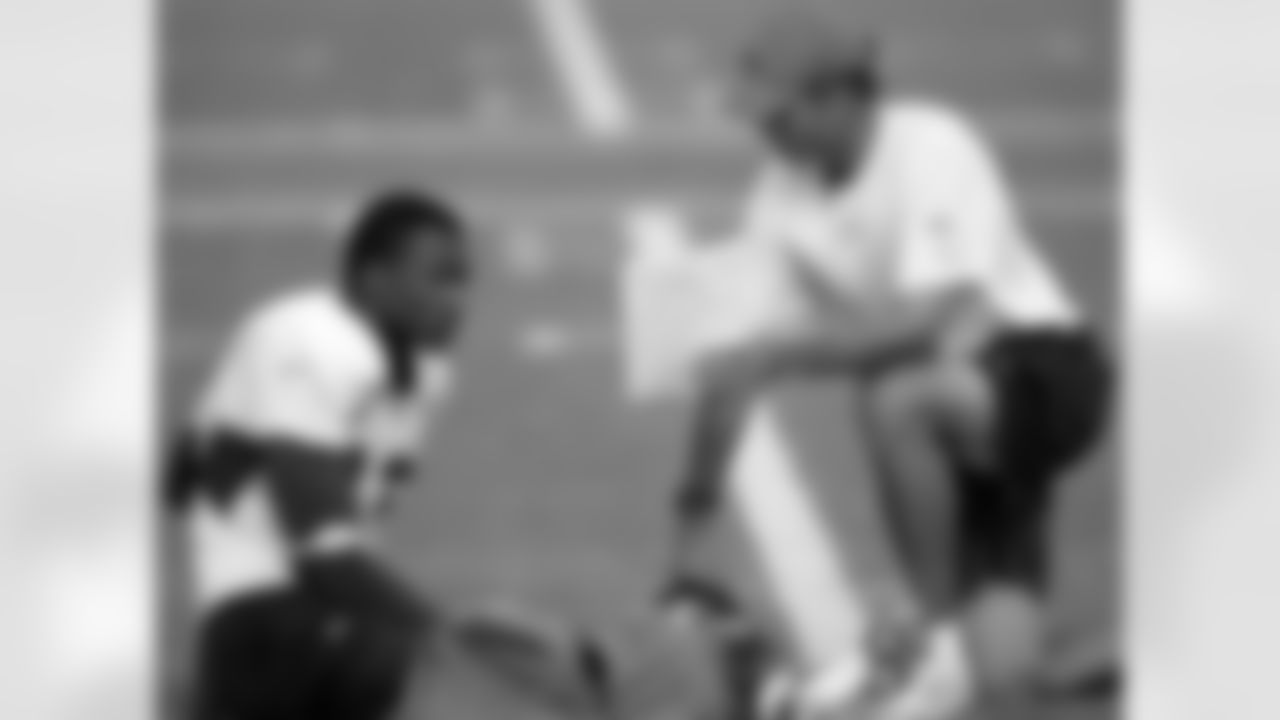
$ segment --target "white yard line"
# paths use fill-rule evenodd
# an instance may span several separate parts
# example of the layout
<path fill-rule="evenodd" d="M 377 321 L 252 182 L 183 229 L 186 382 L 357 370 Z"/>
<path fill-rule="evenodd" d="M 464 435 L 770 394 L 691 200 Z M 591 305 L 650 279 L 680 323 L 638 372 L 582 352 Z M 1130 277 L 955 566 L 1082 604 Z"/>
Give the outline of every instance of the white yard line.
<path fill-rule="evenodd" d="M 570 358 L 591 355 L 611 354 L 617 350 L 619 345 L 616 331 L 610 326 L 602 325 L 596 326 L 545 319 L 528 322 L 521 327 L 513 341 L 516 353 L 524 360 L 539 363 L 552 363 Z"/>
<path fill-rule="evenodd" d="M 579 123 L 581 130 L 593 139 L 614 139 L 628 135 L 636 124 L 633 104 L 606 42 L 605 34 L 590 0 L 527 0 L 546 48 L 556 68 L 565 96 Z"/>
<path fill-rule="evenodd" d="M 846 559 L 831 540 L 834 536 L 809 484 L 814 480 L 805 476 L 772 405 L 766 400 L 751 412 L 729 471 L 735 504 L 766 577 L 802 662 L 809 668 L 825 667 L 838 660 L 857 662 L 867 622 L 866 598 L 861 596 L 845 566 Z M 865 668 L 855 670 L 861 675 Z"/>
<path fill-rule="evenodd" d="M 388 118 L 339 117 L 326 119 L 287 118 L 269 121 L 186 121 L 167 128 L 161 140 L 167 160 L 210 160 L 216 162 L 268 159 L 298 155 L 320 158 L 365 157 L 383 155 L 457 156 L 475 153 L 553 155 L 599 152 L 577 129 L 561 127 L 546 121 L 524 122 L 516 126 L 473 125 L 424 117 Z M 1028 109 L 1011 109 L 979 113 L 979 122 L 997 141 L 1017 145 L 1102 142 L 1118 138 L 1118 127 L 1109 114 L 1089 111 L 1064 112 Z M 692 150 L 748 147 L 749 135 L 734 123 L 726 119 L 703 122 L 646 122 L 643 130 L 626 138 L 626 148 L 638 151 L 667 148 Z"/>
<path fill-rule="evenodd" d="M 219 231 L 218 236 L 189 236 L 192 241 L 270 242 L 272 237 L 255 232 L 266 230 L 322 230 L 339 228 L 349 220 L 361 196 L 355 193 L 285 192 L 226 194 L 191 193 L 170 195 L 161 211 L 164 230 L 189 231 Z M 499 192 L 470 196 L 466 205 L 475 212 L 500 224 L 512 220 L 554 222 L 593 222 L 609 220 L 624 215 L 639 193 L 631 190 L 592 190 L 574 195 Z M 1024 210 L 1036 222 L 1071 219 L 1104 219 L 1115 216 L 1119 194 L 1105 189 L 1043 187 L 1021 192 Z M 663 200 L 684 211 L 717 214 L 732 211 L 741 200 L 735 190 L 718 191 L 710 189 L 674 191 Z M 280 241 L 316 241 L 311 236 L 279 235 Z M 235 231 L 255 231 L 237 235 Z"/>

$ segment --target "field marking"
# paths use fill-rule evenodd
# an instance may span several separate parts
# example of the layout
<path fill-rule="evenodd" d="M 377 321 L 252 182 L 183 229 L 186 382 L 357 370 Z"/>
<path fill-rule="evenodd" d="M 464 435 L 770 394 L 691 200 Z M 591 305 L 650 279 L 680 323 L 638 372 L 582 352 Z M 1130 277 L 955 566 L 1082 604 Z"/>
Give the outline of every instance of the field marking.
<path fill-rule="evenodd" d="M 751 410 L 730 469 L 735 501 L 760 562 L 769 577 L 769 585 L 789 626 L 802 663 L 809 668 L 827 667 L 837 660 L 859 661 L 867 621 L 865 605 L 832 540 L 834 536 L 786 437 L 776 408 L 767 401 Z M 855 683 L 860 685 L 868 668 L 857 666 Z"/>
<path fill-rule="evenodd" d="M 636 124 L 634 107 L 605 39 L 605 34 L 591 0 L 525 0 L 541 33 L 545 48 L 553 61 L 566 98 L 576 117 L 581 131 L 594 139 L 615 139 L 629 134 Z"/>
<path fill-rule="evenodd" d="M 192 160 L 223 162 L 299 156 L 350 160 L 352 156 L 462 156 L 479 153 L 535 155 L 596 154 L 616 152 L 620 148 L 642 152 L 658 149 L 709 151 L 749 148 L 754 144 L 748 132 L 733 121 L 646 121 L 643 130 L 630 134 L 621 145 L 605 147 L 585 140 L 579 131 L 540 121 L 509 127 L 441 120 L 428 117 L 378 118 L 352 116 L 318 120 L 313 117 L 265 120 L 187 121 L 167 126 L 162 138 L 162 150 L 168 162 Z M 976 112 L 977 121 L 998 144 L 1039 145 L 1116 141 L 1120 136 L 1116 118 L 1109 112 L 1022 108 Z"/>
<path fill-rule="evenodd" d="M 262 194 L 247 193 L 208 195 L 178 193 L 170 195 L 162 210 L 162 231 L 193 231 L 332 230 L 342 228 L 352 216 L 361 197 L 356 192 L 273 192 Z M 464 197 L 469 210 L 500 224 L 510 222 L 586 222 L 613 221 L 641 196 L 635 189 L 613 191 L 591 191 L 583 193 L 539 195 L 526 192 L 500 192 Z M 1047 221 L 1087 218 L 1104 219 L 1117 216 L 1120 201 L 1119 188 L 1111 190 L 1088 187 L 1062 187 L 1048 184 L 1020 192 L 1021 207 L 1034 226 Z M 694 214 L 731 214 L 742 202 L 737 190 L 687 190 L 666 195 L 662 201 Z M 218 235 L 218 242 L 316 241 L 312 238 L 282 235 L 273 239 L 262 235 Z"/>
<path fill-rule="evenodd" d="M 513 342 L 518 358 L 539 363 L 551 363 L 577 356 L 593 354 L 613 354 L 621 348 L 616 326 L 596 326 L 589 324 L 549 320 L 529 321 L 518 330 Z"/>

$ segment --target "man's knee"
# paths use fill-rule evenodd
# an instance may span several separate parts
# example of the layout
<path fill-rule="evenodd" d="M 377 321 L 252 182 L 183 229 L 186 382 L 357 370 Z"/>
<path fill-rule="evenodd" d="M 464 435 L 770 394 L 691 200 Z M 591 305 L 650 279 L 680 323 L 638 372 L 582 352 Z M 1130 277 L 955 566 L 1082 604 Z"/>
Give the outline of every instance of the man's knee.
<path fill-rule="evenodd" d="M 986 383 L 978 370 L 961 366 L 939 365 L 922 365 L 883 376 L 867 388 L 868 422 L 883 436 L 927 436 L 965 454 L 980 454 L 992 422 L 992 402 Z"/>
<path fill-rule="evenodd" d="M 412 646 L 425 642 L 433 620 L 432 610 L 412 588 L 404 583 L 387 568 L 369 558 L 359 555 L 315 559 L 305 564 L 302 570 L 302 583 L 309 595 L 333 611 L 365 626 L 378 628 Z"/>
<path fill-rule="evenodd" d="M 953 397 L 956 393 L 948 387 L 947 379 L 931 369 L 923 367 L 900 371 L 881 377 L 866 389 L 871 421 L 879 426 L 897 431 L 905 429 L 933 427 L 955 401 Z"/>
<path fill-rule="evenodd" d="M 401 634 L 395 626 L 363 623 L 356 621 L 335 644 L 336 658 L 330 669 L 325 685 L 318 695 L 315 705 L 323 710 L 326 718 L 361 720 L 368 718 L 390 718 L 405 696 L 418 658 L 418 642 L 412 637 Z"/>
<path fill-rule="evenodd" d="M 221 714 L 249 720 L 300 716 L 343 719 L 388 718 L 403 695 L 418 660 L 428 627 L 427 614 L 408 599 L 390 591 L 394 586 L 369 581 L 369 575 L 341 573 L 345 580 L 363 579 L 338 588 L 309 586 L 260 592 L 237 599 L 216 610 L 205 622 L 201 663 L 201 704 L 212 718 Z M 317 591 L 341 591 L 341 596 Z"/>
<path fill-rule="evenodd" d="M 303 709 L 307 699 L 315 690 L 327 659 L 324 622 L 303 596 L 286 588 L 256 592 L 233 599 L 214 609 L 203 622 L 200 645 L 198 696 L 201 717 L 234 717 L 252 720 L 286 717 Z"/>
<path fill-rule="evenodd" d="M 869 420 L 878 427 L 894 429 L 919 425 L 930 413 L 929 403 L 932 390 L 929 386 L 929 378 L 924 373 L 912 372 L 902 372 L 880 378 L 866 389 L 866 404 L 869 411 Z"/>

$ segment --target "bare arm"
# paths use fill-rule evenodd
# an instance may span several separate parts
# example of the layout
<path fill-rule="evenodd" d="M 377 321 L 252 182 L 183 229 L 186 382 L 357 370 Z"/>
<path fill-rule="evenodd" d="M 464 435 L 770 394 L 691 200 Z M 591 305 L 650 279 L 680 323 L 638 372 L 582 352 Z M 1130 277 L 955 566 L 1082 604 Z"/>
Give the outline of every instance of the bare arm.
<path fill-rule="evenodd" d="M 938 352 L 954 351 L 971 339 L 975 342 L 991 326 L 992 314 L 980 291 L 971 285 L 959 284 L 947 290 L 916 299 L 863 305 L 851 302 L 830 287 L 828 281 L 802 262 L 794 262 L 793 275 L 824 321 L 801 334 L 795 335 L 780 343 L 751 351 L 763 357 L 745 362 L 767 375 L 865 373 L 874 372 L 898 363 L 925 359 Z"/>

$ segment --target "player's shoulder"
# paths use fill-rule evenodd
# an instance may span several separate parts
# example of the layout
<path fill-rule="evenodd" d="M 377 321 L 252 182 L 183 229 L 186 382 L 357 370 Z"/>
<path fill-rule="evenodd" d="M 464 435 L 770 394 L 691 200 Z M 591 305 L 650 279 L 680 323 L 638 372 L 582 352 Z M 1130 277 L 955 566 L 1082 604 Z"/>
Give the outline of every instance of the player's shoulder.
<path fill-rule="evenodd" d="M 286 355 L 295 360 L 349 374 L 375 375 L 381 366 L 381 351 L 371 330 L 334 288 L 321 285 L 292 288 L 267 298 L 249 313 L 241 329 L 240 342 L 242 351 L 255 354 Z"/>
<path fill-rule="evenodd" d="M 901 174 L 916 188 L 952 188 L 958 186 L 986 186 L 994 175 L 992 170 L 998 166 L 994 147 L 973 119 L 959 109 L 939 101 L 916 99 L 902 99 L 888 103 L 885 108 L 883 129 Z"/>
<path fill-rule="evenodd" d="M 883 110 L 884 131 L 892 140 L 934 153 L 966 153 L 986 147 L 986 140 L 974 119 L 958 108 L 941 101 L 914 97 L 903 97 L 886 101 Z"/>

